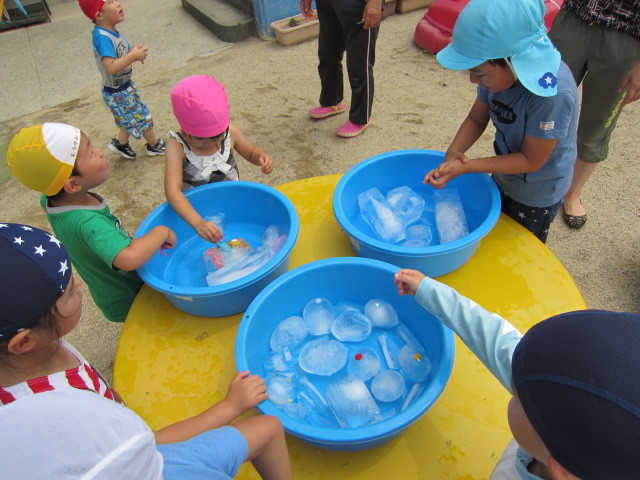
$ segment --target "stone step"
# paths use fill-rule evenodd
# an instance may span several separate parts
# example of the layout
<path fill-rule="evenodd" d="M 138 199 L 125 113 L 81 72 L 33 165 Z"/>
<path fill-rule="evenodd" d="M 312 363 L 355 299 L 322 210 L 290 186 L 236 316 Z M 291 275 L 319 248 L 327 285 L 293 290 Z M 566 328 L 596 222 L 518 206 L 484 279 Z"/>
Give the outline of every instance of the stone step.
<path fill-rule="evenodd" d="M 207 28 L 222 40 L 228 42 L 238 42 L 243 40 L 256 33 L 255 19 L 253 15 L 224 0 L 182 0 L 183 8 Z M 245 1 L 244 5 L 248 5 Z"/>

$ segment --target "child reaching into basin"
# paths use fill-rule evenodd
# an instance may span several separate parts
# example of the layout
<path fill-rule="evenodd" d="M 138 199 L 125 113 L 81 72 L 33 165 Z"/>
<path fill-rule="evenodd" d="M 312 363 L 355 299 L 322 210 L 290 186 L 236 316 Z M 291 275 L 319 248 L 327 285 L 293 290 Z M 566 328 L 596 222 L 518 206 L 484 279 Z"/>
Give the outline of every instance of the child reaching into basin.
<path fill-rule="evenodd" d="M 74 266 L 87 285 L 96 304 L 109 321 L 124 322 L 130 307 L 143 283 L 134 270 L 143 265 L 161 248 L 173 248 L 176 244 L 176 236 L 172 230 L 162 225 L 156 226 L 146 234 L 132 240 L 121 222 L 111 211 L 103 198 L 91 191 L 108 180 L 108 164 L 101 148 L 93 146 L 89 138 L 76 127 L 58 123 L 47 123 L 23 129 L 12 138 L 7 151 L 7 163 L 14 176 L 26 187 L 42 193 L 40 202 L 55 234 L 68 247 Z"/>
<path fill-rule="evenodd" d="M 239 173 L 234 154 L 234 150 L 252 164 L 261 167 L 262 173 L 269 174 L 274 170 L 274 159 L 262 149 L 253 145 L 238 128 L 230 123 L 230 107 L 224 87 L 212 77 L 203 75 L 195 75 L 179 81 L 171 91 L 171 98 L 174 114 L 180 127 L 178 132 L 170 131 L 166 149 L 165 192 L 168 201 L 175 211 L 203 238 L 211 242 L 219 242 L 223 236 L 221 230 L 217 224 L 202 217 L 192 206 L 183 192 L 191 188 L 215 182 L 239 180 Z"/>
<path fill-rule="evenodd" d="M 394 280 L 401 295 L 415 295 L 417 302 L 455 332 L 513 396 L 508 405 L 508 420 L 514 439 L 507 447 L 491 476 L 491 480 L 578 479 L 635 479 L 638 475 L 636 446 L 639 439 L 640 425 L 640 352 L 637 347 L 640 337 L 640 314 L 588 310 L 569 312 L 554 316 L 535 325 L 523 335 L 504 319 L 485 310 L 453 289 L 414 270 L 403 269 L 396 273 Z"/>
<path fill-rule="evenodd" d="M 143 479 L 232 478 L 244 461 L 250 460 L 264 479 L 291 479 L 291 471 L 282 425 L 276 417 L 264 415 L 245 419 L 229 425 L 236 418 L 267 398 L 264 380 L 247 372 L 239 372 L 232 381 L 224 399 L 198 415 L 153 432 L 142 419 L 123 405 L 119 396 L 99 374 L 71 345 L 61 338 L 78 324 L 82 311 L 82 282 L 72 274 L 68 254 L 63 244 L 52 235 L 35 227 L 0 222 L 0 255 L 3 267 L 0 271 L 0 303 L 3 307 L 0 316 L 0 407 L 0 447 L 3 452 L 3 475 L 7 478 L 60 478 L 63 471 L 65 478 L 128 478 Z M 36 458 L 40 461 L 25 462 L 25 458 Z"/>
<path fill-rule="evenodd" d="M 570 186 L 575 158 L 579 104 L 577 88 L 571 72 L 547 36 L 543 20 L 545 9 L 542 0 L 471 0 L 461 12 L 454 27 L 452 43 L 437 54 L 437 60 L 446 68 L 453 70 L 468 70 L 471 83 L 477 84 L 477 98 L 448 148 L 443 164 L 426 174 L 423 182 L 439 189 L 458 176 L 467 173 L 491 173 L 501 193 L 503 211 L 546 243 L 549 228 Z M 469 159 L 465 153 L 482 136 L 490 119 L 496 129 L 493 145 L 496 156 Z"/>

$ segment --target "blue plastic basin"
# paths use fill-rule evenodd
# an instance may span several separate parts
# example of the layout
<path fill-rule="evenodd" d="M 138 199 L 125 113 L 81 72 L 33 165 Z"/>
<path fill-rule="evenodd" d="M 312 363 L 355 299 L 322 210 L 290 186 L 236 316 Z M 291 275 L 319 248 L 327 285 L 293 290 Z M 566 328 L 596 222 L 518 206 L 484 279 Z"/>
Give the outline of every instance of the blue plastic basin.
<path fill-rule="evenodd" d="M 268 400 L 258 405 L 260 412 L 280 417 L 286 431 L 311 444 L 325 449 L 351 451 L 369 448 L 383 443 L 397 435 L 423 415 L 433 404 L 442 392 L 450 376 L 454 358 L 454 342 L 453 333 L 417 303 L 412 296 L 399 296 L 392 277 L 398 269 L 393 265 L 375 260 L 351 257 L 316 261 L 297 268 L 279 277 L 257 296 L 246 311 L 240 324 L 236 339 L 236 364 L 239 371 L 249 371 L 264 376 L 263 357 L 270 350 L 269 341 L 272 331 L 279 322 L 293 315 L 300 316 L 306 303 L 314 297 L 324 297 L 335 303 L 339 301 L 349 301 L 363 305 L 371 298 L 382 298 L 392 303 L 402 321 L 424 347 L 432 363 L 432 370 L 426 382 L 426 389 L 407 409 L 379 423 L 359 428 L 345 429 L 316 426 L 304 421 L 297 420 L 285 414 Z"/>
<path fill-rule="evenodd" d="M 299 232 L 299 221 L 294 206 L 283 194 L 271 187 L 253 182 L 235 181 L 210 184 L 189 190 L 185 194 L 193 206 L 203 217 L 222 211 L 226 216 L 223 233 L 226 240 L 242 237 L 254 248 L 261 246 L 263 233 L 268 226 L 275 225 L 288 237 L 278 254 L 265 265 L 253 273 L 232 282 L 212 287 L 208 286 L 206 280 L 207 270 L 201 254 L 213 245 L 200 237 L 173 209 L 166 201 L 148 215 L 137 230 L 135 237 L 139 237 L 158 225 L 166 225 L 176 232 L 178 243 L 176 248 L 165 250 L 166 256 L 158 251 L 147 264 L 137 270 L 143 281 L 156 290 L 164 294 L 171 303 L 181 310 L 191 314 L 208 317 L 217 317 L 231 315 L 244 311 L 259 292 L 273 280 L 288 270 L 290 253 L 294 246 Z"/>
<path fill-rule="evenodd" d="M 460 176 L 449 183 L 444 189 L 457 189 L 464 209 L 470 234 L 453 242 L 422 247 L 405 247 L 384 242 L 378 239 L 360 214 L 357 195 L 375 186 L 385 195 L 390 190 L 405 184 L 432 204 L 434 189 L 421 183 L 427 172 L 439 165 L 444 160 L 444 153 L 430 150 L 400 150 L 377 155 L 361 162 L 346 172 L 336 187 L 333 198 L 333 210 L 338 222 L 350 238 L 353 250 L 359 256 L 381 260 L 405 268 L 417 269 L 434 278 L 452 272 L 468 261 L 477 249 L 480 241 L 495 225 L 500 215 L 501 203 L 497 187 L 488 174 L 469 174 Z M 433 213 L 424 212 L 431 225 L 435 225 Z M 433 237 L 437 240 L 437 232 L 432 228 Z"/>

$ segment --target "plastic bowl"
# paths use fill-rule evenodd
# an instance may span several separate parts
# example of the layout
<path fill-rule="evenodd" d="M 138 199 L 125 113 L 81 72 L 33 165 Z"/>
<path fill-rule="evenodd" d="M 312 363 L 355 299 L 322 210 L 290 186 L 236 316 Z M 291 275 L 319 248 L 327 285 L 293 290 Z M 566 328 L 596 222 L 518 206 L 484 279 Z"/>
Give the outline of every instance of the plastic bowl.
<path fill-rule="evenodd" d="M 441 276 L 459 268 L 471 258 L 483 237 L 491 231 L 500 216 L 501 202 L 497 187 L 488 174 L 469 174 L 460 176 L 449 183 L 444 189 L 457 189 L 464 209 L 470 234 L 453 242 L 425 247 L 405 247 L 384 242 L 378 239 L 360 214 L 357 195 L 375 186 L 385 195 L 391 189 L 406 185 L 432 204 L 434 189 L 421 183 L 426 173 L 440 164 L 444 158 L 444 153 L 430 150 L 400 150 L 377 155 L 361 162 L 346 172 L 336 187 L 333 198 L 333 210 L 338 222 L 350 238 L 353 250 L 359 256 L 381 260 L 405 268 L 416 269 L 431 277 Z M 435 225 L 433 213 L 425 212 L 430 224 Z M 437 240 L 437 232 L 432 227 L 432 234 Z"/>
<path fill-rule="evenodd" d="M 281 249 L 268 263 L 256 271 L 240 279 L 225 284 L 209 287 L 206 281 L 207 270 L 201 254 L 213 245 L 200 237 L 173 209 L 166 201 L 148 215 L 137 230 L 135 237 L 139 237 L 158 225 L 164 225 L 174 230 L 178 240 L 178 247 L 156 253 L 147 264 L 137 270 L 143 281 L 154 289 L 164 294 L 171 303 L 182 311 L 199 316 L 216 317 L 231 315 L 244 311 L 259 292 L 272 281 L 288 270 L 290 253 L 294 246 L 299 232 L 299 221 L 294 206 L 283 194 L 271 187 L 251 182 L 234 181 L 215 183 L 191 189 L 185 194 L 193 206 L 203 217 L 219 212 L 225 213 L 223 233 L 226 240 L 242 237 L 254 248 L 261 246 L 263 233 L 268 226 L 275 225 L 288 237 Z"/>
<path fill-rule="evenodd" d="M 454 358 L 454 339 L 452 331 L 445 327 L 410 296 L 399 296 L 392 277 L 399 270 L 395 266 L 375 260 L 352 257 L 321 260 L 299 267 L 278 278 L 257 296 L 246 311 L 240 324 L 236 339 L 236 364 L 239 371 L 250 371 L 264 376 L 263 357 L 270 350 L 269 342 L 272 331 L 280 321 L 293 315 L 301 315 L 306 302 L 315 297 L 324 297 L 335 303 L 339 301 L 350 301 L 363 305 L 371 298 L 384 298 L 394 306 L 400 319 L 412 332 L 425 349 L 432 363 L 432 369 L 423 392 L 407 409 L 379 423 L 359 428 L 345 429 L 318 426 L 287 416 L 268 399 L 257 406 L 260 411 L 280 418 L 287 432 L 315 446 L 332 450 L 352 451 L 370 448 L 388 441 L 416 421 L 431 407 L 442 392 L 450 376 Z"/>

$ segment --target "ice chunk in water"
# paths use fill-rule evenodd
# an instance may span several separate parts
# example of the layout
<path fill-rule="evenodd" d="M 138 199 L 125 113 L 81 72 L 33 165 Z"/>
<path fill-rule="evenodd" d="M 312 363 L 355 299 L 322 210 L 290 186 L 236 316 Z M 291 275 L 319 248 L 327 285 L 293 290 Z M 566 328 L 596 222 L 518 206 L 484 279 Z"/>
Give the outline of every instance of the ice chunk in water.
<path fill-rule="evenodd" d="M 326 393 L 327 402 L 338 421 L 343 428 L 356 428 L 368 424 L 375 423 L 383 419 L 379 408 L 372 397 L 363 381 L 354 374 L 348 374 L 348 375 L 333 383 L 327 386 Z"/>
<path fill-rule="evenodd" d="M 404 222 L 394 213 L 392 208 L 377 188 L 372 188 L 358 195 L 358 201 L 360 212 L 364 219 L 371 227 L 380 240 L 391 243 L 395 243 L 403 240 L 406 238 Z"/>
<path fill-rule="evenodd" d="M 375 351 L 369 348 L 361 347 L 351 352 L 347 368 L 348 373 L 352 373 L 359 377 L 361 380 L 366 381 L 375 376 L 379 371 L 381 366 L 379 357 Z"/>
<path fill-rule="evenodd" d="M 387 194 L 387 199 L 395 214 L 403 221 L 405 225 L 409 225 L 419 219 L 423 212 L 425 204 L 425 200 L 408 186 L 403 186 L 390 190 Z"/>
<path fill-rule="evenodd" d="M 415 350 L 419 353 L 423 354 L 425 352 L 423 347 L 411 331 L 400 321 L 394 329 L 395 333 L 408 345 L 409 345 Z"/>
<path fill-rule="evenodd" d="M 331 332 L 338 340 L 346 342 L 357 342 L 365 340 L 369 335 L 372 329 L 372 325 L 368 318 L 362 313 L 354 311 L 350 311 L 342 314 L 335 319 L 331 326 Z"/>
<path fill-rule="evenodd" d="M 301 420 L 305 419 L 308 415 L 309 411 L 307 407 L 303 404 L 299 403 L 286 403 L 278 406 L 286 414 L 294 419 Z"/>
<path fill-rule="evenodd" d="M 386 334 L 381 334 L 378 338 L 379 343 L 385 359 L 387 365 L 389 369 L 395 369 L 397 366 L 394 357 L 391 352 L 389 346 L 389 342 Z"/>
<path fill-rule="evenodd" d="M 373 299 L 368 301 L 365 307 L 365 314 L 373 326 L 381 328 L 390 328 L 398 324 L 398 316 L 393 306 L 389 303 L 380 299 Z"/>
<path fill-rule="evenodd" d="M 403 395 L 405 388 L 405 382 L 403 376 L 395 370 L 384 370 L 377 374 L 373 379 L 371 385 L 371 392 L 375 398 L 382 402 L 391 402 L 396 400 Z"/>
<path fill-rule="evenodd" d="M 307 377 L 303 375 L 299 377 L 299 383 L 301 388 L 300 399 L 308 403 L 308 406 L 320 412 L 322 412 L 328 409 L 328 405 L 325 398 Z"/>
<path fill-rule="evenodd" d="M 303 318 L 306 324 L 310 334 L 317 336 L 328 334 L 331 326 L 335 318 L 335 310 L 332 303 L 328 300 L 324 298 L 314 298 L 307 303 L 303 310 Z"/>
<path fill-rule="evenodd" d="M 279 405 L 286 403 L 290 403 L 297 398 L 297 387 L 295 377 L 278 374 L 270 374 L 265 380 L 267 391 L 269 398 L 274 404 Z"/>
<path fill-rule="evenodd" d="M 457 190 L 448 190 L 435 190 L 434 192 L 436 225 L 438 233 L 440 244 L 448 243 L 459 239 L 469 234 L 465 215 L 459 195 Z"/>
<path fill-rule="evenodd" d="M 431 362 L 427 356 L 408 345 L 404 345 L 401 349 L 398 355 L 398 362 L 402 370 L 408 379 L 414 382 L 424 382 L 427 378 L 431 370 Z"/>
<path fill-rule="evenodd" d="M 426 387 L 424 384 L 418 383 L 414 383 L 406 396 L 400 411 L 403 411 L 410 406 L 412 402 L 420 396 Z"/>
<path fill-rule="evenodd" d="M 303 319 L 298 316 L 292 316 L 278 323 L 271 336 L 270 341 L 270 348 L 275 351 L 283 351 L 285 348 L 294 349 L 307 337 L 308 333 L 307 327 Z"/>
<path fill-rule="evenodd" d="M 407 227 L 406 231 L 407 241 L 418 241 L 422 242 L 427 246 L 431 244 L 432 240 L 432 233 L 431 228 L 428 224 L 424 223 L 418 223 Z"/>
<path fill-rule="evenodd" d="M 365 312 L 362 306 L 358 304 L 352 302 L 344 301 L 340 301 L 334 306 L 335 312 L 336 317 L 345 312 L 350 311 L 356 311 L 361 313 Z"/>
<path fill-rule="evenodd" d="M 288 368 L 287 364 L 281 352 L 273 352 L 273 351 L 266 354 L 263 358 L 263 365 L 266 371 L 274 371 L 283 372 L 289 369 Z"/>
<path fill-rule="evenodd" d="M 326 337 L 308 342 L 303 347 L 300 353 L 298 360 L 300 368 L 306 372 L 319 375 L 328 376 L 342 369 L 346 362 L 347 354 L 346 347 L 341 343 L 335 340 L 331 340 Z"/>

